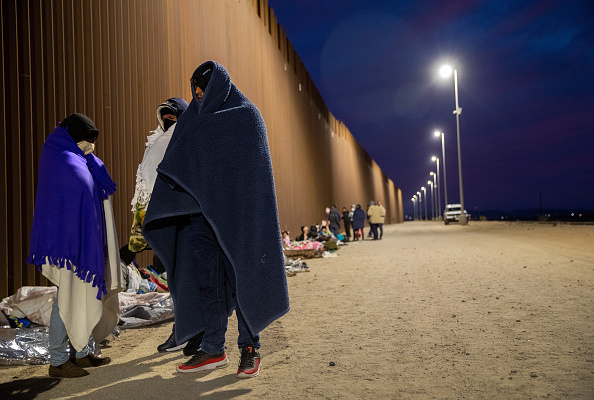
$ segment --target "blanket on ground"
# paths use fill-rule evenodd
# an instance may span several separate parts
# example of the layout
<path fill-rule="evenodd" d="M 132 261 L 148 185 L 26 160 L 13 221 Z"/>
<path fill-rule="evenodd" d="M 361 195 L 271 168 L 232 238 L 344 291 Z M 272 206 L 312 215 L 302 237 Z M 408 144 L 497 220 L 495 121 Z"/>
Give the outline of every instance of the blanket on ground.
<path fill-rule="evenodd" d="M 272 168 L 265 125 L 259 111 L 233 84 L 225 68 L 215 62 L 209 61 L 198 67 L 194 75 L 212 70 L 212 74 L 201 101 L 195 95 L 187 110 L 179 119 L 163 160 L 157 169 L 158 175 L 143 226 L 144 236 L 162 261 L 167 271 L 169 287 L 175 304 L 176 339 L 183 341 L 202 331 L 205 327 L 197 294 L 197 273 L 192 250 L 188 244 L 188 224 L 190 215 L 202 212 L 214 231 L 220 245 L 232 264 L 236 280 L 236 292 L 226 297 L 235 299 L 251 331 L 258 332 L 290 310 Z"/>

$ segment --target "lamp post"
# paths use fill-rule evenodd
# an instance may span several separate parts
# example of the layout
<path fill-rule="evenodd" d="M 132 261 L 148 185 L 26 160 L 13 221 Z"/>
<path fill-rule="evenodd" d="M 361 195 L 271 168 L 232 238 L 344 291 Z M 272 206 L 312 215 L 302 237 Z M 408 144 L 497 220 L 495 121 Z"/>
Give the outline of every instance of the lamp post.
<path fill-rule="evenodd" d="M 425 221 L 427 221 L 427 190 L 424 185 L 421 189 L 424 192 L 422 193 L 426 196 L 422 196 L 424 197 L 423 202 L 425 205 Z"/>
<path fill-rule="evenodd" d="M 448 203 L 447 190 L 446 169 L 445 154 L 445 147 L 444 134 L 443 132 L 435 131 L 435 136 L 441 136 L 442 148 L 442 155 L 443 169 L 444 191 L 444 195 L 445 205 L 449 204 Z M 438 183 L 439 181 L 439 159 L 437 159 Z M 440 208 L 441 210 L 441 205 Z"/>
<path fill-rule="evenodd" d="M 461 157 L 460 134 L 459 121 L 459 117 L 463 109 L 459 107 L 458 100 L 458 88 L 457 69 L 454 68 L 453 71 L 454 76 L 455 96 L 456 108 L 453 113 L 456 115 L 457 131 L 458 162 L 459 172 L 460 200 L 461 210 L 461 214 L 458 222 L 462 225 L 466 225 L 468 223 L 465 211 L 463 191 L 462 166 Z M 452 68 L 449 66 L 443 66 L 440 71 L 441 75 L 445 77 L 449 76 L 452 72 Z"/>
<path fill-rule="evenodd" d="M 435 182 L 436 192 L 436 197 L 437 217 L 441 218 L 442 213 L 441 206 L 441 193 L 440 189 L 441 185 L 440 186 L 439 171 L 439 158 L 433 155 L 432 160 L 432 161 L 436 162 L 436 178 Z"/>
<path fill-rule="evenodd" d="M 415 194 L 412 199 L 413 203 L 413 220 L 417 220 L 417 197 Z"/>
<path fill-rule="evenodd" d="M 417 191 L 417 195 L 419 200 L 418 201 L 418 208 L 419 220 L 422 220 L 422 199 L 421 192 L 419 191 Z"/>
<path fill-rule="evenodd" d="M 439 219 L 441 215 L 439 210 L 440 206 L 439 191 L 439 186 L 437 178 L 437 174 L 433 172 L 430 172 L 430 174 L 433 178 L 433 183 L 435 190 L 435 200 L 434 198 L 435 204 L 435 208 L 436 210 L 435 215 L 436 219 Z"/>
<path fill-rule="evenodd" d="M 434 195 L 434 183 L 431 181 L 427 181 L 427 184 L 430 185 L 431 191 L 431 204 L 432 216 L 432 220 L 435 220 L 435 216 Z"/>

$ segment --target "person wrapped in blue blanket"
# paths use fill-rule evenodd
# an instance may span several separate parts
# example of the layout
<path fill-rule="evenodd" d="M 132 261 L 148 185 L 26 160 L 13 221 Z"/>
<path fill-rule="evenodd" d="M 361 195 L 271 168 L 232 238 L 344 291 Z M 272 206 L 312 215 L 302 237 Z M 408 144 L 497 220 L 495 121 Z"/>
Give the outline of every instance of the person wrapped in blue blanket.
<path fill-rule="evenodd" d="M 107 365 L 112 359 L 89 352 L 88 345 L 91 335 L 97 344 L 112 333 L 118 321 L 119 304 L 117 294 L 122 288 L 117 239 L 111 201 L 116 186 L 102 161 L 93 154 L 99 131 L 92 120 L 84 114 L 76 113 L 65 118 L 46 139 L 41 152 L 35 209 L 30 240 L 30 252 L 26 262 L 38 266 L 45 277 L 58 287 L 57 297 L 53 304 L 49 326 L 50 377 L 73 378 L 89 375 L 85 368 Z M 67 352 L 68 342 L 75 351 Z"/>
<path fill-rule="evenodd" d="M 182 343 L 204 331 L 199 351 L 176 368 L 178 372 L 191 372 L 226 367 L 229 363 L 225 350 L 225 335 L 229 316 L 235 309 L 239 333 L 238 344 L 241 354 L 237 378 L 257 377 L 261 366 L 259 332 L 290 310 L 272 166 L 265 124 L 260 112 L 232 82 L 226 68 L 213 61 L 208 61 L 198 67 L 191 77 L 192 100 L 187 110 L 180 117 L 163 159 L 157 169 L 158 173 L 143 226 L 144 236 L 163 263 L 167 271 L 169 287 L 175 304 L 175 333 L 177 342 Z M 255 233 L 247 237 L 247 231 Z"/>

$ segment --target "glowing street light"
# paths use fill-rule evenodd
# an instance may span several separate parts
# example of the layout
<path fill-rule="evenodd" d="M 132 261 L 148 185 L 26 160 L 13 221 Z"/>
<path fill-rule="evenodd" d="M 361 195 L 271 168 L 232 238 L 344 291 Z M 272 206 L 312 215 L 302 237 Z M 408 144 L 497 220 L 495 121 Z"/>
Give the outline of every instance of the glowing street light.
<path fill-rule="evenodd" d="M 452 73 L 452 67 L 448 65 L 443 65 L 440 69 L 440 75 L 445 78 L 450 76 Z"/>
<path fill-rule="evenodd" d="M 445 65 L 440 68 L 440 74 L 444 77 L 449 77 L 453 71 L 454 78 L 455 94 L 455 98 L 456 108 L 453 113 L 456 115 L 457 131 L 458 162 L 459 172 L 460 199 L 461 209 L 461 214 L 459 220 L 460 225 L 465 225 L 468 223 L 465 211 L 464 202 L 463 190 L 462 169 L 461 154 L 460 139 L 460 134 L 459 117 L 463 109 L 459 107 L 458 100 L 458 88 L 457 69 Z"/>
<path fill-rule="evenodd" d="M 417 218 L 417 204 L 416 199 L 417 201 L 416 195 L 411 198 L 411 199 L 413 202 L 413 220 L 416 220 Z"/>
<path fill-rule="evenodd" d="M 422 220 L 422 199 L 421 192 L 419 191 L 417 191 L 417 195 L 419 200 L 418 201 L 418 205 L 419 213 L 418 211 L 419 216 L 419 220 Z"/>

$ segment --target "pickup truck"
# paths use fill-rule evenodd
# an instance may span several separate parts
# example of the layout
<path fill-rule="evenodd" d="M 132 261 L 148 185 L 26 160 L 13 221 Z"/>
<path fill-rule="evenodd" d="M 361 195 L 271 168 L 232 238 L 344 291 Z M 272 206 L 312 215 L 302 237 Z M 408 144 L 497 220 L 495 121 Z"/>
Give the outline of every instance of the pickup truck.
<path fill-rule="evenodd" d="M 461 216 L 461 205 L 459 204 L 448 204 L 445 209 L 444 212 L 444 221 L 445 225 L 447 225 L 451 222 L 459 222 L 460 214 Z M 466 210 L 464 210 L 467 220 L 471 219 L 469 214 L 468 214 Z"/>

